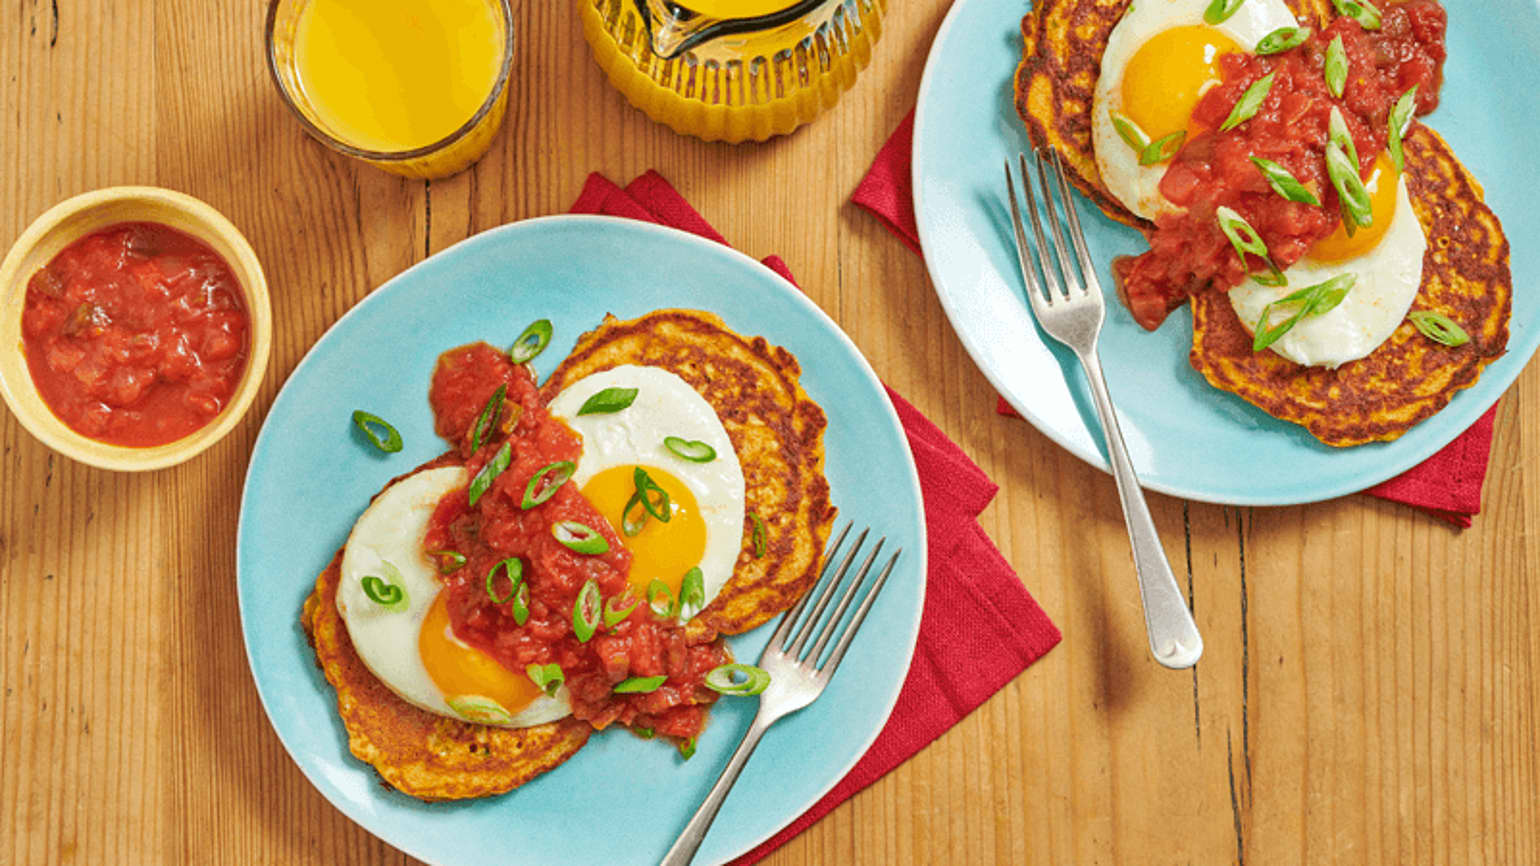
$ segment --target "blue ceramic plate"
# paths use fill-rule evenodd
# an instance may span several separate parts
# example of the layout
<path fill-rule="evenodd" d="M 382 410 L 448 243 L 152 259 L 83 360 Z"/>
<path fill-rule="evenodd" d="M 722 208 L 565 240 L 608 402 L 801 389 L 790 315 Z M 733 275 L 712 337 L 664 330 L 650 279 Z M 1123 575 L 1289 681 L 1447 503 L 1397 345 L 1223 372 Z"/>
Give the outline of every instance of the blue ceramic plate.
<path fill-rule="evenodd" d="M 730 327 L 786 347 L 802 362 L 804 388 L 831 416 L 825 440 L 832 499 L 846 518 L 886 534 L 906 551 L 833 682 L 819 701 L 770 730 L 708 835 L 697 863 L 723 862 L 766 839 L 820 799 L 872 744 L 895 703 L 912 655 L 924 599 L 925 549 L 921 499 L 911 454 L 896 416 L 871 368 L 837 326 L 794 287 L 757 262 L 724 246 L 659 226 L 602 217 L 565 216 L 515 223 L 475 236 L 399 274 L 342 317 L 309 352 L 277 396 L 258 439 L 245 484 L 238 537 L 238 593 L 248 657 L 266 712 L 287 750 L 313 784 L 338 808 L 374 834 L 418 858 L 441 864 L 657 863 L 701 800 L 746 729 L 758 702 L 746 699 L 722 699 L 688 763 L 668 746 L 616 732 L 598 734 L 566 764 L 505 796 L 429 805 L 384 787 L 372 769 L 351 757 L 334 701 L 298 623 L 301 603 L 370 498 L 389 479 L 442 452 L 425 396 L 435 359 L 442 350 L 477 339 L 509 344 L 533 318 L 551 318 L 556 337 L 534 364 L 542 379 L 606 311 L 627 318 L 663 307 L 699 308 L 720 314 Z M 397 424 L 407 447 L 385 456 L 362 442 L 349 420 L 354 408 L 365 408 Z M 756 659 L 774 623 L 729 641 L 738 658 Z"/>
<path fill-rule="evenodd" d="M 1448 58 L 1441 107 L 1424 119 L 1444 136 L 1480 181 L 1511 242 L 1514 294 L 1508 354 L 1489 366 L 1476 386 L 1455 396 L 1448 406 L 1395 441 L 1338 450 L 1320 443 L 1300 427 L 1272 418 L 1234 395 L 1214 389 L 1188 364 L 1192 319 L 1184 307 L 1153 334 L 1140 328 L 1113 294 L 1110 260 L 1148 248 L 1136 231 L 1106 219 L 1089 201 L 1079 200 L 1079 215 L 1109 299 L 1100 353 L 1134 465 L 1146 487 L 1185 498 L 1229 504 L 1280 505 L 1318 501 L 1354 492 L 1396 475 L 1431 455 L 1471 425 L 1514 380 L 1540 343 L 1540 252 L 1540 213 L 1531 202 L 1540 179 L 1533 143 L 1540 140 L 1540 112 L 1529 110 L 1514 94 L 1540 92 L 1540 9 L 1534 0 L 1497 0 L 1479 4 L 1449 3 Z M 1022 0 L 956 0 L 935 41 L 921 85 L 912 166 L 920 238 L 936 291 L 967 351 L 1000 393 L 1041 431 L 1080 458 L 1105 469 L 1107 464 L 1088 389 L 1073 355 L 1036 329 L 1016 262 L 1004 189 L 1003 159 L 1031 147 L 1012 102 L 1012 79 L 1021 54 L 1020 21 L 1030 5 Z"/>

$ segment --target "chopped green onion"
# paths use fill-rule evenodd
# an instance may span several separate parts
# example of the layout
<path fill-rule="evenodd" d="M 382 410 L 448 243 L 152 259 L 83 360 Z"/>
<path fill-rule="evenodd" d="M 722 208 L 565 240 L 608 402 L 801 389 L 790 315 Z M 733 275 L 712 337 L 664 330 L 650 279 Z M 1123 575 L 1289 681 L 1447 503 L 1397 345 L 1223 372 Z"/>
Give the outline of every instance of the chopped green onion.
<path fill-rule="evenodd" d="M 1324 314 L 1337 306 L 1356 283 L 1356 275 L 1349 273 L 1338 275 L 1318 284 L 1301 289 L 1268 304 L 1264 309 L 1254 332 L 1253 352 L 1259 352 L 1271 345 L 1289 331 L 1306 316 Z M 1298 308 L 1293 315 L 1278 325 L 1269 327 L 1267 323 L 1274 308 L 1298 303 Z"/>
<path fill-rule="evenodd" d="M 679 753 L 684 760 L 688 760 L 693 757 L 696 751 L 696 739 L 692 737 L 685 740 L 680 741 L 677 746 Z"/>
<path fill-rule="evenodd" d="M 1109 116 L 1114 128 L 1122 139 L 1137 153 L 1141 153 L 1150 145 L 1150 140 L 1147 134 L 1130 118 L 1115 110 L 1109 109 Z"/>
<path fill-rule="evenodd" d="M 548 696 L 555 697 L 558 691 L 564 683 L 564 672 L 558 663 L 551 663 L 541 665 L 532 663 L 526 666 L 526 673 L 529 679 Z"/>
<path fill-rule="evenodd" d="M 438 550 L 436 551 L 428 551 L 427 555 L 434 557 L 438 560 L 438 569 L 441 574 L 452 573 L 465 565 L 467 561 L 466 556 L 456 551 L 450 550 Z"/>
<path fill-rule="evenodd" d="M 1358 22 L 1364 30 L 1375 30 L 1380 29 L 1382 21 L 1380 11 L 1368 0 L 1333 0 L 1333 4 L 1339 15 L 1350 18 Z"/>
<path fill-rule="evenodd" d="M 694 616 L 704 604 L 705 595 L 702 570 L 698 567 L 693 567 L 685 573 L 682 581 L 679 599 L 680 618 L 687 619 Z"/>
<path fill-rule="evenodd" d="M 1169 160 L 1178 152 L 1185 141 L 1186 135 L 1186 130 L 1179 130 L 1150 143 L 1139 155 L 1139 165 L 1153 165 Z"/>
<path fill-rule="evenodd" d="M 753 665 L 734 663 L 717 666 L 707 674 L 704 681 L 706 686 L 724 695 L 737 696 L 749 696 L 761 694 L 771 681 L 770 674 L 763 669 Z"/>
<path fill-rule="evenodd" d="M 488 697 L 477 695 L 462 695 L 446 698 L 445 702 L 457 714 L 474 722 L 486 724 L 510 724 L 513 718 L 502 705 Z"/>
<path fill-rule="evenodd" d="M 1326 51 L 1323 71 L 1325 80 L 1330 93 L 1335 97 L 1341 99 L 1344 93 L 1348 67 L 1348 61 L 1340 34 L 1332 40 Z"/>
<path fill-rule="evenodd" d="M 1268 55 L 1281 53 L 1301 45 L 1313 33 L 1309 27 L 1281 27 L 1264 36 L 1257 44 L 1254 52 L 1259 55 Z"/>
<path fill-rule="evenodd" d="M 545 349 L 551 338 L 553 329 L 549 319 L 539 319 L 530 324 L 514 342 L 509 351 L 509 358 L 516 364 L 528 363 Z"/>
<path fill-rule="evenodd" d="M 602 620 L 602 600 L 596 581 L 590 578 L 583 585 L 574 603 L 572 619 L 573 631 L 580 642 L 586 643 L 594 634 Z"/>
<path fill-rule="evenodd" d="M 762 558 L 766 550 L 766 528 L 763 520 L 756 512 L 750 512 L 749 516 L 753 524 L 752 536 L 751 536 L 754 547 L 754 558 Z"/>
<path fill-rule="evenodd" d="M 522 510 L 529 510 L 549 500 L 563 484 L 568 481 L 577 468 L 573 461 L 557 461 L 544 466 L 532 476 L 526 487 L 521 505 Z M 542 481 L 546 482 L 542 487 Z"/>
<path fill-rule="evenodd" d="M 527 622 L 530 613 L 528 607 L 530 595 L 529 582 L 520 580 L 517 585 L 510 603 L 512 614 L 516 624 L 522 626 Z"/>
<path fill-rule="evenodd" d="M 1336 143 L 1348 157 L 1355 171 L 1360 170 L 1361 164 L 1353 137 L 1342 112 L 1337 106 L 1333 106 L 1329 115 L 1329 141 Z"/>
<path fill-rule="evenodd" d="M 473 428 L 473 437 L 471 449 L 472 454 L 480 448 L 485 436 L 496 422 L 505 398 L 507 387 L 506 383 L 499 386 L 488 400 L 480 414 Z"/>
<path fill-rule="evenodd" d="M 674 454 L 682 459 L 692 462 L 701 463 L 710 462 L 716 458 L 717 454 L 714 448 L 706 442 L 695 440 L 688 440 L 675 436 L 669 436 L 664 439 L 665 447 Z"/>
<path fill-rule="evenodd" d="M 391 611 L 398 611 L 407 607 L 407 597 L 403 584 L 404 580 L 399 571 L 389 561 L 382 561 L 382 571 L 386 574 L 385 578 L 372 575 L 365 575 L 360 582 L 365 595 L 373 602 Z"/>
<path fill-rule="evenodd" d="M 666 523 L 670 521 L 672 515 L 670 495 L 654 482 L 644 468 L 639 466 L 634 469 L 633 478 L 637 495 L 648 514 L 662 522 Z M 649 494 L 654 491 L 658 494 L 656 500 Z"/>
<path fill-rule="evenodd" d="M 1456 347 L 1464 345 L 1470 341 L 1469 334 L 1457 323 L 1440 313 L 1424 310 L 1410 312 L 1407 317 L 1422 334 L 1430 339 L 1447 346 Z"/>
<path fill-rule="evenodd" d="M 1253 117 L 1259 110 L 1273 84 L 1276 74 L 1273 72 L 1256 81 L 1244 91 L 1221 126 L 1219 131 L 1228 131 Z"/>
<path fill-rule="evenodd" d="M 613 693 L 627 694 L 632 693 L 644 694 L 656 691 L 667 680 L 665 675 L 645 677 L 631 677 L 623 680 L 615 685 L 612 689 Z"/>
<path fill-rule="evenodd" d="M 674 619 L 676 615 L 676 608 L 674 596 L 670 587 L 660 579 L 655 578 L 649 584 L 646 594 L 646 600 L 650 609 L 656 616 L 668 619 Z M 659 599 L 666 600 L 666 604 L 660 606 Z"/>
<path fill-rule="evenodd" d="M 1204 14 L 1204 21 L 1211 25 L 1218 25 L 1229 19 L 1243 4 L 1244 0 L 1212 0 Z"/>
<path fill-rule="evenodd" d="M 1287 200 L 1319 207 L 1319 200 L 1285 168 L 1277 163 L 1267 159 L 1253 156 L 1251 160 L 1259 169 L 1274 191 Z"/>
<path fill-rule="evenodd" d="M 628 588 L 620 594 L 609 598 L 605 601 L 603 613 L 604 623 L 607 628 L 613 629 L 630 615 L 633 610 L 641 604 L 640 599 L 635 599 Z M 625 607 L 617 609 L 615 606 L 618 600 L 628 599 L 632 602 Z"/>
<path fill-rule="evenodd" d="M 1216 209 L 1216 214 L 1220 228 L 1230 241 L 1242 263 L 1249 270 L 1246 254 L 1250 253 L 1263 259 L 1269 270 L 1269 274 L 1265 276 L 1252 275 L 1253 279 L 1263 285 L 1285 285 L 1281 272 L 1271 261 L 1266 245 L 1250 224 L 1234 210 L 1225 206 L 1221 206 Z"/>
<path fill-rule="evenodd" d="M 1356 226 L 1370 226 L 1373 222 L 1371 199 L 1357 169 L 1343 149 L 1334 141 L 1328 143 L 1325 151 L 1328 174 L 1339 195 L 1343 211 L 1344 224 L 1350 234 Z"/>
<path fill-rule="evenodd" d="M 469 505 L 474 506 L 490 487 L 494 480 L 506 470 L 511 460 L 511 441 L 505 441 L 492 458 L 478 472 L 469 485 L 468 496 Z"/>
<path fill-rule="evenodd" d="M 1414 114 L 1418 86 L 1416 84 L 1399 98 L 1389 114 L 1387 148 L 1398 173 L 1404 170 L 1403 138 Z"/>
<path fill-rule="evenodd" d="M 522 582 L 522 561 L 516 557 L 510 557 L 494 564 L 488 572 L 485 578 L 485 590 L 493 604 L 502 604 L 511 600 L 516 594 Z M 497 574 L 501 568 L 503 575 L 509 582 L 509 588 L 507 593 L 500 596 L 495 590 Z"/>
<path fill-rule="evenodd" d="M 648 516 L 646 509 L 642 505 L 641 493 L 633 493 L 623 509 L 621 525 L 622 532 L 628 537 L 636 537 L 644 527 Z M 633 510 L 637 512 L 636 517 L 632 517 Z"/>
<path fill-rule="evenodd" d="M 575 413 L 579 416 L 591 414 L 603 414 L 617 412 L 631 406 L 640 390 L 636 388 L 630 388 L 610 387 L 596 393 L 589 397 Z"/>
<path fill-rule="evenodd" d="M 596 555 L 608 552 L 610 548 L 608 541 L 599 532 L 585 524 L 575 521 L 561 521 L 552 525 L 551 530 L 552 534 L 562 545 L 579 554 Z"/>
<path fill-rule="evenodd" d="M 403 450 L 403 441 L 401 435 L 390 423 L 375 415 L 361 410 L 355 410 L 352 414 L 352 421 L 371 443 L 382 452 L 393 453 Z M 384 436 L 376 433 L 372 426 L 382 428 Z"/>
<path fill-rule="evenodd" d="M 631 728 L 632 732 L 642 739 L 653 739 L 655 735 L 654 729 L 650 727 L 644 727 L 639 726 Z"/>

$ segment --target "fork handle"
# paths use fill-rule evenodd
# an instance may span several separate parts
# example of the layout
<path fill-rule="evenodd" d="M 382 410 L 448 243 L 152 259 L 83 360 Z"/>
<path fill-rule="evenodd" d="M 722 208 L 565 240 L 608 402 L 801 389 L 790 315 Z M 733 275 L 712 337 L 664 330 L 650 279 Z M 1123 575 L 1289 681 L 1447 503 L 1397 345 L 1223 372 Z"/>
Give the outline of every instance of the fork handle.
<path fill-rule="evenodd" d="M 674 844 L 661 861 L 660 866 L 686 866 L 691 862 L 719 811 L 728 793 L 765 732 L 775 719 L 766 719 L 761 712 L 756 717 L 719 777 Z"/>
<path fill-rule="evenodd" d="M 1088 351 L 1078 353 L 1090 384 L 1095 406 L 1102 426 L 1128 532 L 1130 536 L 1151 651 L 1157 662 L 1169 668 L 1180 669 L 1192 667 L 1202 654 L 1202 639 L 1169 565 L 1124 442 L 1100 364 L 1097 348 L 1094 342 Z"/>

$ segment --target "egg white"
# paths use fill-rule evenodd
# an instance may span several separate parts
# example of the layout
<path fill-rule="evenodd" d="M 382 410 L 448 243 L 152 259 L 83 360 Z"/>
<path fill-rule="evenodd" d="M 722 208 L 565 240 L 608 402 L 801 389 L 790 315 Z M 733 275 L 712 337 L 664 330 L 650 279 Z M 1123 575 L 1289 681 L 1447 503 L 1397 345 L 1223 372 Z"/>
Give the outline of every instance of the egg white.
<path fill-rule="evenodd" d="M 442 588 L 435 569 L 422 550 L 429 520 L 442 496 L 468 483 L 465 468 L 456 466 L 421 471 L 391 485 L 377 497 L 356 522 L 346 544 L 336 602 L 357 654 L 372 674 L 405 701 L 430 712 L 474 722 L 487 723 L 455 712 L 430 676 L 418 652 L 418 638 L 425 617 Z M 385 577 L 384 562 L 389 562 L 399 572 L 408 603 L 404 609 L 392 611 L 372 601 L 362 589 L 362 578 L 370 575 Z M 552 697 L 541 695 L 502 726 L 527 727 L 561 719 L 571 712 L 564 686 Z"/>
<path fill-rule="evenodd" d="M 713 408 L 687 382 L 667 370 L 628 364 L 593 374 L 569 385 L 549 403 L 549 409 L 583 437 L 583 454 L 571 480 L 580 488 L 601 471 L 617 466 L 654 466 L 673 474 L 693 492 L 706 526 L 706 546 L 700 562 L 705 592 L 703 607 L 710 604 L 731 576 L 742 548 L 745 511 L 745 483 L 741 465 L 727 433 Z M 619 412 L 581 415 L 576 413 L 590 396 L 610 387 L 638 389 L 634 403 Z M 682 459 L 664 447 L 664 438 L 670 436 L 705 442 L 716 451 L 716 458 L 704 464 Z"/>
<path fill-rule="evenodd" d="M 1368 355 L 1387 340 L 1405 318 L 1419 290 L 1427 241 L 1413 208 L 1404 177 L 1398 177 L 1395 210 L 1387 217 L 1392 221 L 1375 247 L 1357 257 L 1329 263 L 1317 263 L 1305 257 L 1284 271 L 1288 286 L 1267 288 L 1248 279 L 1229 291 L 1229 299 L 1241 323 L 1253 334 L 1267 304 L 1300 289 L 1317 284 L 1343 273 L 1355 273 L 1357 280 L 1338 306 L 1322 315 L 1307 316 L 1270 346 L 1273 351 L 1302 365 L 1333 368 Z M 1271 322 L 1279 322 L 1276 312 Z"/>
<path fill-rule="evenodd" d="M 1129 115 L 1121 96 L 1125 68 L 1144 43 L 1165 30 L 1188 25 L 1212 26 L 1249 51 L 1264 37 L 1278 28 L 1297 26 L 1297 21 L 1282 0 L 1245 0 L 1230 18 L 1218 25 L 1206 25 L 1202 17 L 1211 0 L 1135 0 L 1111 32 L 1101 60 L 1099 76 L 1093 94 L 1092 126 L 1093 146 L 1100 178 L 1107 191 L 1130 211 L 1152 221 L 1158 214 L 1178 209 L 1160 193 L 1158 186 L 1170 162 L 1147 166 L 1139 165 L 1138 154 L 1119 136 L 1110 119 L 1109 110 Z"/>

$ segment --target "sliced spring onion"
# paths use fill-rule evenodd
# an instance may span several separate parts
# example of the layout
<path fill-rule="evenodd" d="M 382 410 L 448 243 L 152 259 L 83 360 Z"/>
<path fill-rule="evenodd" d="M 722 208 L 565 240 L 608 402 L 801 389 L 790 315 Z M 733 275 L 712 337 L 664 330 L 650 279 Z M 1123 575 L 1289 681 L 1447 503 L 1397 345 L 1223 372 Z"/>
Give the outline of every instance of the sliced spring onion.
<path fill-rule="evenodd" d="M 502 705 L 491 698 L 479 695 L 460 695 L 446 698 L 445 702 L 456 713 L 466 719 L 482 724 L 508 724 L 512 722 L 512 717 Z"/>
<path fill-rule="evenodd" d="M 645 677 L 632 677 L 622 680 L 613 687 L 613 693 L 625 694 L 634 693 L 642 694 L 654 692 L 667 680 L 665 675 Z"/>
<path fill-rule="evenodd" d="M 670 587 L 661 580 L 655 578 L 649 584 L 646 594 L 646 600 L 650 609 L 656 616 L 667 619 L 675 619 L 676 607 L 674 595 Z M 660 600 L 664 602 L 660 606 Z"/>
<path fill-rule="evenodd" d="M 1398 173 L 1404 171 L 1403 137 L 1412 119 L 1415 109 L 1418 86 L 1415 85 L 1399 98 L 1389 114 L 1387 148 Z"/>
<path fill-rule="evenodd" d="M 1247 253 L 1261 257 L 1269 269 L 1269 274 L 1264 276 L 1252 275 L 1253 279 L 1263 285 L 1285 285 L 1281 271 L 1271 261 L 1266 245 L 1250 224 L 1234 210 L 1225 206 L 1221 206 L 1216 209 L 1216 215 L 1220 228 L 1229 240 L 1243 264 L 1249 269 L 1249 263 L 1246 258 Z"/>
<path fill-rule="evenodd" d="M 550 663 L 542 665 L 532 663 L 526 666 L 526 674 L 535 685 L 543 690 L 546 695 L 553 697 L 564 683 L 564 672 L 558 663 Z"/>
<path fill-rule="evenodd" d="M 688 440 L 675 436 L 667 436 L 664 440 L 665 447 L 671 452 L 682 459 L 692 462 L 701 463 L 711 462 L 716 458 L 717 454 L 714 448 L 706 442 L 695 440 Z"/>
<path fill-rule="evenodd" d="M 650 727 L 644 727 L 638 726 L 631 728 L 632 732 L 637 736 L 643 739 L 653 739 L 655 735 L 654 729 Z"/>
<path fill-rule="evenodd" d="M 494 480 L 506 470 L 511 460 L 511 441 L 505 441 L 492 458 L 478 472 L 469 485 L 468 496 L 469 505 L 474 506 L 490 487 Z"/>
<path fill-rule="evenodd" d="M 1285 168 L 1277 163 L 1267 159 L 1253 156 L 1251 160 L 1259 169 L 1274 191 L 1287 200 L 1319 207 L 1320 201 Z"/>
<path fill-rule="evenodd" d="M 1338 275 L 1318 284 L 1301 289 L 1268 304 L 1264 309 L 1254 332 L 1253 352 L 1260 352 L 1274 343 L 1307 316 L 1324 314 L 1337 306 L 1356 282 L 1356 274 L 1347 273 Z M 1269 326 L 1268 321 L 1275 307 L 1280 308 L 1291 305 L 1298 305 L 1293 315 L 1277 325 Z"/>
<path fill-rule="evenodd" d="M 552 325 L 549 319 L 539 319 L 530 324 L 514 342 L 509 351 L 509 358 L 516 364 L 523 364 L 532 360 L 546 348 L 552 336 Z"/>
<path fill-rule="evenodd" d="M 687 571 L 682 580 L 679 600 L 680 618 L 688 619 L 694 616 L 703 607 L 705 598 L 703 574 L 699 567 L 693 567 Z"/>
<path fill-rule="evenodd" d="M 1342 98 L 1344 92 L 1348 68 L 1348 61 L 1340 34 L 1332 40 L 1326 51 L 1323 71 L 1324 77 L 1330 93 L 1337 98 Z"/>
<path fill-rule="evenodd" d="M 670 498 L 667 492 L 657 485 L 643 467 L 637 466 L 634 471 L 633 476 L 636 493 L 647 513 L 661 522 L 666 523 L 670 521 L 672 515 Z M 654 491 L 658 494 L 656 498 L 651 495 Z"/>
<path fill-rule="evenodd" d="M 1243 4 L 1244 0 L 1213 0 L 1206 9 L 1203 17 L 1206 23 L 1214 26 L 1220 24 L 1232 17 Z"/>
<path fill-rule="evenodd" d="M 1333 141 L 1326 145 L 1326 163 L 1328 174 L 1339 195 L 1343 212 L 1344 223 L 1350 235 L 1356 226 L 1370 226 L 1373 222 L 1371 200 L 1355 165 L 1339 145 Z"/>
<path fill-rule="evenodd" d="M 756 666 L 738 663 L 719 665 L 707 674 L 704 681 L 706 686 L 724 695 L 739 696 L 748 696 L 761 694 L 771 681 L 770 673 Z"/>
<path fill-rule="evenodd" d="M 1469 334 L 1457 323 L 1448 317 L 1434 311 L 1420 310 L 1409 313 L 1407 317 L 1423 335 L 1434 341 L 1447 346 L 1456 347 L 1464 345 L 1470 341 Z"/>
<path fill-rule="evenodd" d="M 752 537 L 755 558 L 762 558 L 766 550 L 766 528 L 763 519 L 756 513 L 750 511 L 749 516 L 753 524 Z"/>
<path fill-rule="evenodd" d="M 586 643 L 593 636 L 602 620 L 602 600 L 596 581 L 589 579 L 583 585 L 574 603 L 572 618 L 573 630 L 580 642 Z"/>
<path fill-rule="evenodd" d="M 1268 55 L 1281 53 L 1301 45 L 1311 35 L 1312 31 L 1309 27 L 1281 27 L 1264 36 L 1257 44 L 1254 52 L 1259 55 Z"/>
<path fill-rule="evenodd" d="M 644 527 L 648 516 L 646 509 L 642 505 L 641 493 L 634 493 L 623 508 L 621 526 L 622 533 L 629 537 L 636 537 Z"/>
<path fill-rule="evenodd" d="M 516 624 L 521 626 L 525 624 L 529 617 L 529 606 L 530 591 L 528 582 L 521 580 L 517 585 L 510 603 L 511 611 Z"/>
<path fill-rule="evenodd" d="M 614 413 L 629 407 L 634 401 L 639 392 L 638 388 L 630 388 L 610 387 L 602 390 L 589 397 L 577 411 L 577 415 L 599 414 Z"/>
<path fill-rule="evenodd" d="M 1250 85 L 1242 94 L 1221 126 L 1219 131 L 1227 131 L 1250 119 L 1257 113 L 1272 87 L 1276 72 L 1267 75 Z"/>
<path fill-rule="evenodd" d="M 471 448 L 471 453 L 476 452 L 480 448 L 485 436 L 496 422 L 506 395 L 507 385 L 503 384 L 496 389 L 485 405 L 472 429 L 473 436 Z"/>
<path fill-rule="evenodd" d="M 1139 156 L 1139 165 L 1154 165 L 1171 159 L 1180 149 L 1185 142 L 1186 130 L 1179 130 L 1152 142 L 1142 150 Z"/>
<path fill-rule="evenodd" d="M 403 441 L 401 435 L 391 424 L 378 416 L 361 410 L 355 410 L 352 414 L 352 421 L 371 443 L 382 452 L 393 453 L 403 450 Z M 383 433 L 375 433 L 374 427 L 379 427 Z"/>
<path fill-rule="evenodd" d="M 494 564 L 488 572 L 485 578 L 485 590 L 490 600 L 495 604 L 502 604 L 511 600 L 517 593 L 522 581 L 523 562 L 516 557 L 510 557 Z M 508 581 L 509 587 L 507 593 L 500 595 L 496 591 L 498 571 L 502 570 L 504 578 Z"/>
<path fill-rule="evenodd" d="M 696 739 L 692 737 L 679 742 L 677 747 L 680 755 L 685 760 L 692 758 L 696 751 Z"/>
<path fill-rule="evenodd" d="M 1137 153 L 1141 153 L 1150 145 L 1150 140 L 1147 134 L 1130 118 L 1115 110 L 1109 109 L 1109 116 L 1114 128 L 1122 139 Z"/>
<path fill-rule="evenodd" d="M 620 594 L 609 598 L 605 601 L 603 613 L 605 627 L 613 629 L 630 615 L 633 610 L 641 604 L 641 600 L 633 597 L 628 589 Z M 629 600 L 630 604 L 622 608 L 616 608 L 617 601 Z"/>
<path fill-rule="evenodd" d="M 404 585 L 404 578 L 396 567 L 388 561 L 381 561 L 381 570 L 385 576 L 366 575 L 360 580 L 361 587 L 368 598 L 373 602 L 391 611 L 399 611 L 406 608 L 408 601 Z"/>
<path fill-rule="evenodd" d="M 562 545 L 579 554 L 596 555 L 610 551 L 609 543 L 602 534 L 585 524 L 575 521 L 560 521 L 552 525 L 551 530 L 552 534 Z"/>
<path fill-rule="evenodd" d="M 571 461 L 557 461 L 544 466 L 532 476 L 526 487 L 521 504 L 522 510 L 529 510 L 549 500 L 562 485 L 567 482 L 575 471 L 576 465 Z"/>
<path fill-rule="evenodd" d="M 456 551 L 450 550 L 439 550 L 435 551 L 428 551 L 427 554 L 437 560 L 438 571 L 442 574 L 452 573 L 465 565 L 467 561 L 466 556 Z"/>
<path fill-rule="evenodd" d="M 1329 141 L 1337 144 L 1347 156 L 1356 171 L 1361 165 L 1355 143 L 1350 130 L 1347 125 L 1345 117 L 1337 106 L 1333 106 L 1329 116 Z"/>
<path fill-rule="evenodd" d="M 1380 29 L 1382 23 L 1380 11 L 1368 0 L 1333 0 L 1333 4 L 1339 15 L 1350 18 L 1358 22 L 1364 30 L 1375 30 Z"/>

